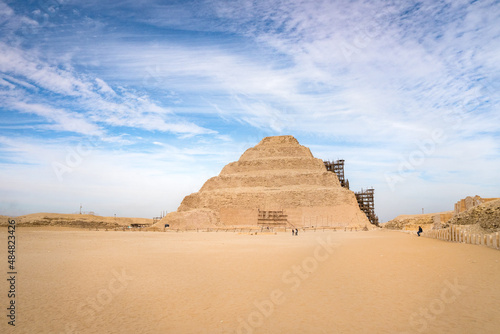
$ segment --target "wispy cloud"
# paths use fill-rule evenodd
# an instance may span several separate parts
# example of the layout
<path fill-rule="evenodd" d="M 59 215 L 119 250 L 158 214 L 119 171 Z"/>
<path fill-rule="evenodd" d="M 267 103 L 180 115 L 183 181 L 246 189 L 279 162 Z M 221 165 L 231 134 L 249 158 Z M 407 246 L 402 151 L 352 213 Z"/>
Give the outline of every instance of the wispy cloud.
<path fill-rule="evenodd" d="M 318 150 L 320 158 L 344 158 L 352 162 L 351 184 L 377 187 L 378 198 L 390 201 L 396 194 L 386 186 L 384 174 L 397 172 L 401 160 L 407 159 L 437 131 L 443 132 L 442 139 L 421 165 L 415 166 L 397 190 L 399 198 L 412 198 L 400 208 L 408 210 L 414 201 L 429 202 L 429 198 L 411 193 L 417 189 L 446 194 L 439 202 L 443 208 L 457 200 L 449 189 L 459 193 L 455 178 L 466 178 L 477 185 L 477 193 L 495 197 L 490 184 L 500 184 L 494 165 L 499 163 L 500 114 L 496 111 L 500 105 L 500 24 L 500 8 L 496 1 L 412 1 L 408 2 L 360 1 L 243 1 L 197 0 L 166 4 L 160 1 L 150 0 L 145 2 L 127 1 L 117 5 L 99 1 L 64 1 L 51 9 L 38 4 L 0 3 L 0 88 L 2 129 L 19 140 L 40 139 L 38 132 L 57 138 L 97 135 L 102 145 L 97 151 L 122 157 L 124 152 L 147 152 L 137 158 L 165 163 L 165 170 L 176 173 L 176 162 L 189 160 L 220 167 L 266 135 L 292 134 Z M 462 160 L 473 156 L 482 173 L 474 173 Z M 380 204 L 382 220 L 399 212 Z M 129 163 L 122 173 L 135 173 Z M 157 152 L 167 152 L 161 159 Z"/>
<path fill-rule="evenodd" d="M 90 122 L 105 123 L 110 126 L 123 126 L 142 129 L 150 131 L 155 130 L 186 135 L 193 135 L 211 133 L 216 133 L 174 115 L 172 111 L 161 106 L 145 94 L 137 94 L 122 87 L 118 95 L 106 82 L 99 78 L 92 79 L 78 74 L 72 69 L 61 69 L 42 60 L 34 55 L 28 55 L 27 51 L 0 42 L 0 70 L 4 75 L 4 86 L 8 87 L 10 91 L 0 91 L 4 97 L 9 96 L 9 105 L 24 112 L 29 112 L 45 117 L 51 121 L 63 118 L 63 113 L 60 108 L 53 108 L 37 104 L 33 104 L 30 112 L 26 102 L 30 100 L 50 100 L 54 103 L 64 105 L 73 110 L 70 117 L 66 117 L 65 122 L 70 124 L 72 120 L 79 120 L 75 124 L 64 126 L 58 129 L 66 131 L 71 127 L 77 132 L 88 131 Z M 22 91 L 22 95 L 11 93 L 13 89 Z M 83 122 L 87 123 L 84 127 L 80 128 Z"/>
<path fill-rule="evenodd" d="M 52 130 L 59 131 L 66 131 L 84 134 L 85 135 L 93 135 L 97 136 L 101 135 L 101 131 L 98 126 L 89 122 L 80 114 L 59 109 L 49 107 L 45 105 L 37 104 L 30 104 L 22 102 L 14 102 L 11 106 L 12 109 L 25 113 L 31 113 L 42 117 L 54 124 L 45 127 Z"/>

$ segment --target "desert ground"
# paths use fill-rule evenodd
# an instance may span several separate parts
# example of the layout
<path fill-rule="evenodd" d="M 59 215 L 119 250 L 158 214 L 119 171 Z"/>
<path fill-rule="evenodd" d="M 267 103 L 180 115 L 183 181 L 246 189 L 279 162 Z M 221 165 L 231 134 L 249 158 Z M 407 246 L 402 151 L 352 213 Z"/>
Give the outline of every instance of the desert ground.
<path fill-rule="evenodd" d="M 80 229 L 43 227 L 39 228 L 17 228 L 17 266 L 16 327 L 8 326 L 6 316 L 8 281 L 2 278 L 1 290 L 3 315 L 0 327 L 0 333 L 329 333 L 500 333 L 500 251 L 480 246 L 447 242 L 396 231 L 381 230 L 365 232 L 299 232 L 298 237 L 287 233 L 249 235 L 232 232 L 170 232 L 92 231 Z M 7 229 L 0 229 L 0 248 L 4 258 L 4 278 L 7 271 Z"/>

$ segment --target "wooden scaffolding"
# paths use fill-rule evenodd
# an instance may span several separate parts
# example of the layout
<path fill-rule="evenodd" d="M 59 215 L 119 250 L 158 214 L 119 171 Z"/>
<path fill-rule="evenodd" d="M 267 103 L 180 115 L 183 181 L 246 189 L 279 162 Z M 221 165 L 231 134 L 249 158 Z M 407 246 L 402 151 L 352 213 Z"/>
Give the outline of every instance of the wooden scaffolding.
<path fill-rule="evenodd" d="M 327 170 L 335 173 L 342 187 L 349 189 L 349 182 L 344 176 L 344 160 L 338 160 L 334 161 L 324 161 L 324 164 Z"/>
<path fill-rule="evenodd" d="M 360 192 L 355 192 L 356 199 L 360 208 L 365 214 L 370 222 L 378 227 L 379 223 L 378 218 L 375 214 L 374 205 L 374 189 L 372 188 L 364 190 L 362 188 Z"/>

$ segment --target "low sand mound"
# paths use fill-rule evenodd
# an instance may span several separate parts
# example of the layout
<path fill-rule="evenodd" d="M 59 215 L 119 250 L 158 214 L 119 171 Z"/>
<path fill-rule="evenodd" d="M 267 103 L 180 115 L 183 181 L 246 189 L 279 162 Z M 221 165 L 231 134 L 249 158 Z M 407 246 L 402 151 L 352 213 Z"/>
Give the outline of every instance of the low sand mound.
<path fill-rule="evenodd" d="M 424 230 L 433 228 L 438 224 L 440 225 L 450 219 L 452 215 L 453 211 L 446 211 L 444 212 L 423 214 L 411 215 L 402 215 L 398 216 L 392 220 L 382 224 L 383 229 L 384 228 L 396 230 L 417 230 L 420 225 Z"/>
<path fill-rule="evenodd" d="M 117 227 L 129 226 L 132 224 L 138 224 L 153 225 L 153 219 L 137 218 L 115 217 L 107 217 L 91 215 L 47 213 L 36 213 L 27 215 L 9 218 L 16 220 L 16 225 L 21 226 L 63 226 L 89 228 L 96 227 L 110 228 Z M 8 223 L 8 216 L 4 220 L 2 215 L 0 218 L 0 226 L 6 226 Z"/>
<path fill-rule="evenodd" d="M 477 225 L 481 228 L 487 232 L 493 232 L 500 231 L 500 200 L 496 200 L 494 201 L 490 201 L 474 207 L 464 212 L 462 212 L 454 216 L 449 222 L 449 224 L 462 225 Z"/>
<path fill-rule="evenodd" d="M 0 226 L 4 226 L 8 225 L 8 220 L 12 217 L 0 215 Z"/>
<path fill-rule="evenodd" d="M 393 219 L 381 225 L 384 228 L 396 230 L 405 230 L 411 227 L 417 226 L 416 227 L 417 230 L 419 226 L 426 227 L 431 226 L 434 222 L 433 217 L 434 213 L 430 214 L 406 215 L 400 215 Z"/>

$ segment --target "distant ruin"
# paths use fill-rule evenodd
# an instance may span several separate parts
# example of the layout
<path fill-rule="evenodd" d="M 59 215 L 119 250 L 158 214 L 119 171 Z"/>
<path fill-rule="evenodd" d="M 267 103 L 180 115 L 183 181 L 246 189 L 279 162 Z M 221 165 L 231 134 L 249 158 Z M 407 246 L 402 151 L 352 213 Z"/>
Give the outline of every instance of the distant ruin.
<path fill-rule="evenodd" d="M 481 205 L 481 204 L 497 200 L 500 198 L 483 198 L 477 195 L 473 197 L 469 196 L 465 198 L 458 201 L 454 206 L 454 214 L 456 215 L 460 213 L 468 210 L 474 207 Z"/>
<path fill-rule="evenodd" d="M 500 217 L 500 198 L 483 198 L 477 195 L 475 196 L 469 196 L 456 202 L 453 211 L 449 211 L 434 213 L 411 215 L 401 215 L 383 224 L 383 228 L 406 230 L 417 230 L 420 225 L 424 230 L 433 229 L 438 230 L 450 225 L 466 225 L 470 226 L 479 224 L 481 228 L 493 230 L 500 229 L 500 222 L 498 218 Z"/>
<path fill-rule="evenodd" d="M 323 161 L 314 157 L 308 148 L 303 146 L 292 136 L 265 137 L 258 145 L 245 151 L 238 161 L 230 163 L 224 167 L 218 176 L 208 179 L 198 192 L 186 196 L 177 210 L 166 215 L 158 224 L 167 224 L 174 228 L 188 229 L 193 228 L 234 226 L 259 226 L 263 228 L 278 227 L 305 227 L 358 228 L 363 229 L 374 228 L 370 222 L 367 214 L 360 209 L 355 193 L 348 189 L 348 180 L 343 179 L 343 169 L 335 168 L 331 171 L 341 172 L 340 182 L 338 175 L 327 170 Z M 366 205 L 372 211 L 374 205 Z"/>

